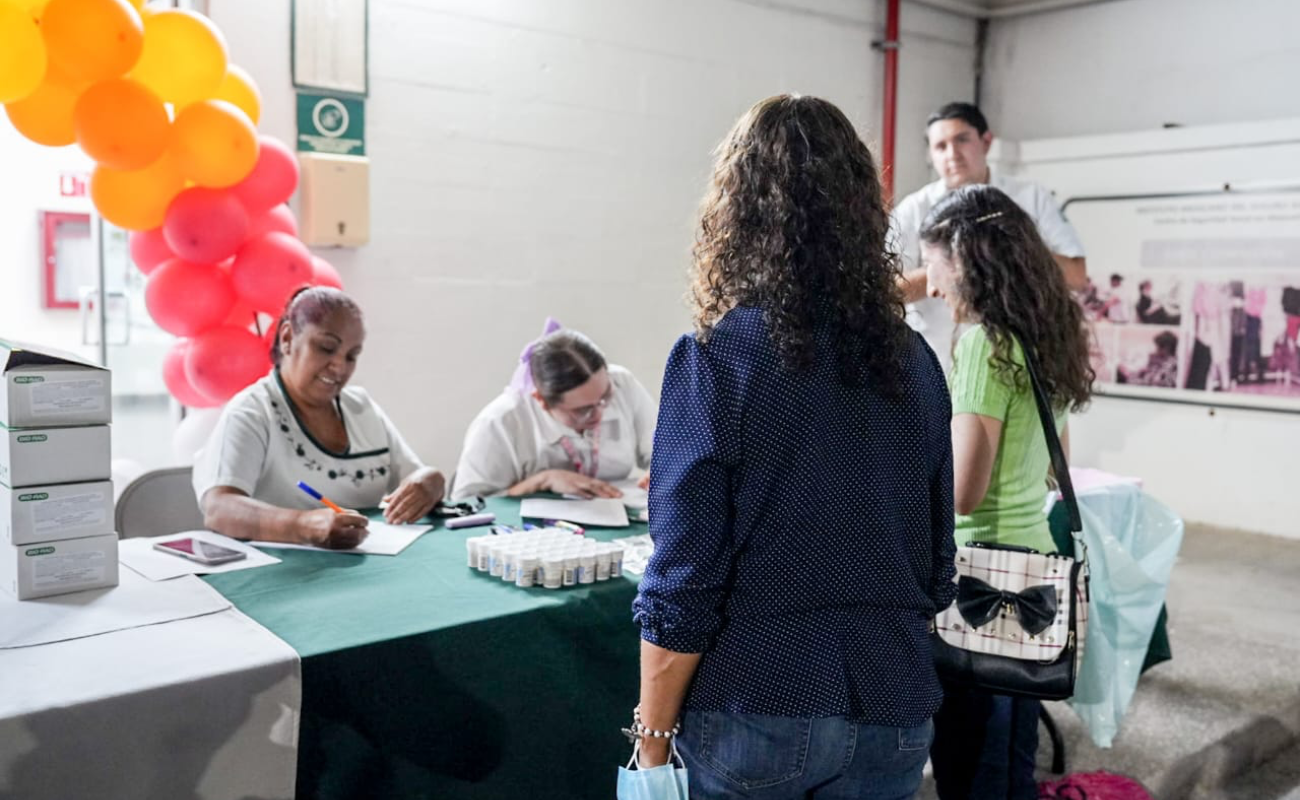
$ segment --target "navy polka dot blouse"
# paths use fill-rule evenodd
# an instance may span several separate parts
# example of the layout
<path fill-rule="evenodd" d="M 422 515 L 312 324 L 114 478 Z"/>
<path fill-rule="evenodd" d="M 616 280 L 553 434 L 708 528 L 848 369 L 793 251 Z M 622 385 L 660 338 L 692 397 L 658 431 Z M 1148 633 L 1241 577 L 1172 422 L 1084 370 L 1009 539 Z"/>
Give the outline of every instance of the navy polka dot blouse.
<path fill-rule="evenodd" d="M 816 364 L 802 373 L 783 370 L 760 309 L 742 307 L 729 311 L 705 346 L 687 334 L 676 343 L 667 363 L 651 465 L 650 530 L 656 546 L 632 609 L 644 640 L 677 652 L 704 654 L 684 706 L 689 709 L 804 717 L 843 716 L 872 725 L 918 726 L 937 709 L 942 698 L 929 647 L 928 622 L 955 594 L 950 404 L 943 374 L 931 349 L 914 333 L 902 361 L 901 398 L 890 401 L 865 383 L 854 388 L 839 381 L 831 328 L 818 326 Z"/>

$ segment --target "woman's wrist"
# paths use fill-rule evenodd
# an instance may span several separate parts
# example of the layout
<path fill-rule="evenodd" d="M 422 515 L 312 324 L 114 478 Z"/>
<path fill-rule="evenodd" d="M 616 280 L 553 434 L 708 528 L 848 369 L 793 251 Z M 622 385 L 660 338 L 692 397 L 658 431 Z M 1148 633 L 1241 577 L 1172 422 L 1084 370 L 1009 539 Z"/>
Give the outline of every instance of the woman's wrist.
<path fill-rule="evenodd" d="M 446 486 L 445 479 L 441 472 L 434 468 L 430 467 L 424 467 L 417 473 L 419 483 L 432 495 L 434 504 L 443 499 Z"/>
<path fill-rule="evenodd" d="M 532 478 L 528 493 L 536 493 L 540 492 L 551 491 L 552 487 L 552 481 L 555 470 L 547 469 L 535 474 Z"/>

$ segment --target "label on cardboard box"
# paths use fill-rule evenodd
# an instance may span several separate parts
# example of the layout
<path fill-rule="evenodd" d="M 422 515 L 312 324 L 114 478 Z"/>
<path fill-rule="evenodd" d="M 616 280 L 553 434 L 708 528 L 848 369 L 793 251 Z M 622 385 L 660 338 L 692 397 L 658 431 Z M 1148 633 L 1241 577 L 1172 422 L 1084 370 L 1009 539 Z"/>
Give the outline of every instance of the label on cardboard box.
<path fill-rule="evenodd" d="M 24 551 L 32 577 L 31 586 L 39 592 L 66 586 L 79 586 L 104 582 L 108 559 L 107 554 L 101 550 L 65 553 L 60 551 L 58 546 L 31 547 Z"/>
<path fill-rule="evenodd" d="M 31 413 L 35 416 L 64 415 L 72 413 L 89 413 L 100 412 L 105 408 L 106 380 L 101 376 L 95 376 L 63 381 L 48 382 L 41 376 L 17 376 L 14 383 L 22 383 L 26 380 L 42 384 L 31 389 Z"/>
<path fill-rule="evenodd" d="M 118 555 L 118 536 L 114 533 L 102 535 L 20 545 L 0 545 L 0 587 L 16 596 L 20 601 L 118 585 L 119 578 Z"/>
<path fill-rule="evenodd" d="M 46 492 L 33 495 L 18 495 L 19 503 L 39 501 L 30 506 L 32 517 L 32 529 L 38 534 L 50 533 L 65 528 L 107 524 L 107 515 L 104 504 L 105 496 L 104 492 L 91 492 L 51 500 Z"/>

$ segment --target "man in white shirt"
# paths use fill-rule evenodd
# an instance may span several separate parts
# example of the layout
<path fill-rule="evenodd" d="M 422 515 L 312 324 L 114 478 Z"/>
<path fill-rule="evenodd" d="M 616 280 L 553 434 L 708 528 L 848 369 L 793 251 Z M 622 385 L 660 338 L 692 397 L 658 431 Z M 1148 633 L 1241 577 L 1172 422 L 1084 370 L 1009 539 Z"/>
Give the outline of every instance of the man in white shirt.
<path fill-rule="evenodd" d="M 1087 284 L 1084 250 L 1074 229 L 1063 217 L 1050 192 L 1041 185 L 991 172 L 986 158 L 994 138 L 981 111 L 969 103 L 953 102 L 942 107 L 927 118 L 926 131 L 930 160 L 940 178 L 896 203 L 891 220 L 891 240 L 901 253 L 903 274 L 900 284 L 909 307 L 908 322 L 924 336 L 947 369 L 950 362 L 954 328 L 951 314 L 942 301 L 928 296 L 925 266 L 920 263 L 919 232 L 922 222 L 932 207 L 949 192 L 968 184 L 991 184 L 1004 192 L 1029 214 L 1062 270 L 1070 287 L 1079 291 Z"/>

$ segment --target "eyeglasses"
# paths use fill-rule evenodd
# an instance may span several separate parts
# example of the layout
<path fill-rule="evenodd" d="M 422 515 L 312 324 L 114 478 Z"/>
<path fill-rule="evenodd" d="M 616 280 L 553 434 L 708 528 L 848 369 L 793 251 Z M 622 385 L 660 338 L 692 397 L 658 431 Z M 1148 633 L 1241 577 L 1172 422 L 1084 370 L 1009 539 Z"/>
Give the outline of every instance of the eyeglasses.
<path fill-rule="evenodd" d="M 594 420 L 609 404 L 612 398 L 613 386 L 611 385 L 607 390 L 604 396 L 595 403 L 574 409 L 557 409 L 563 412 L 576 422 L 580 424 L 585 424 Z"/>

